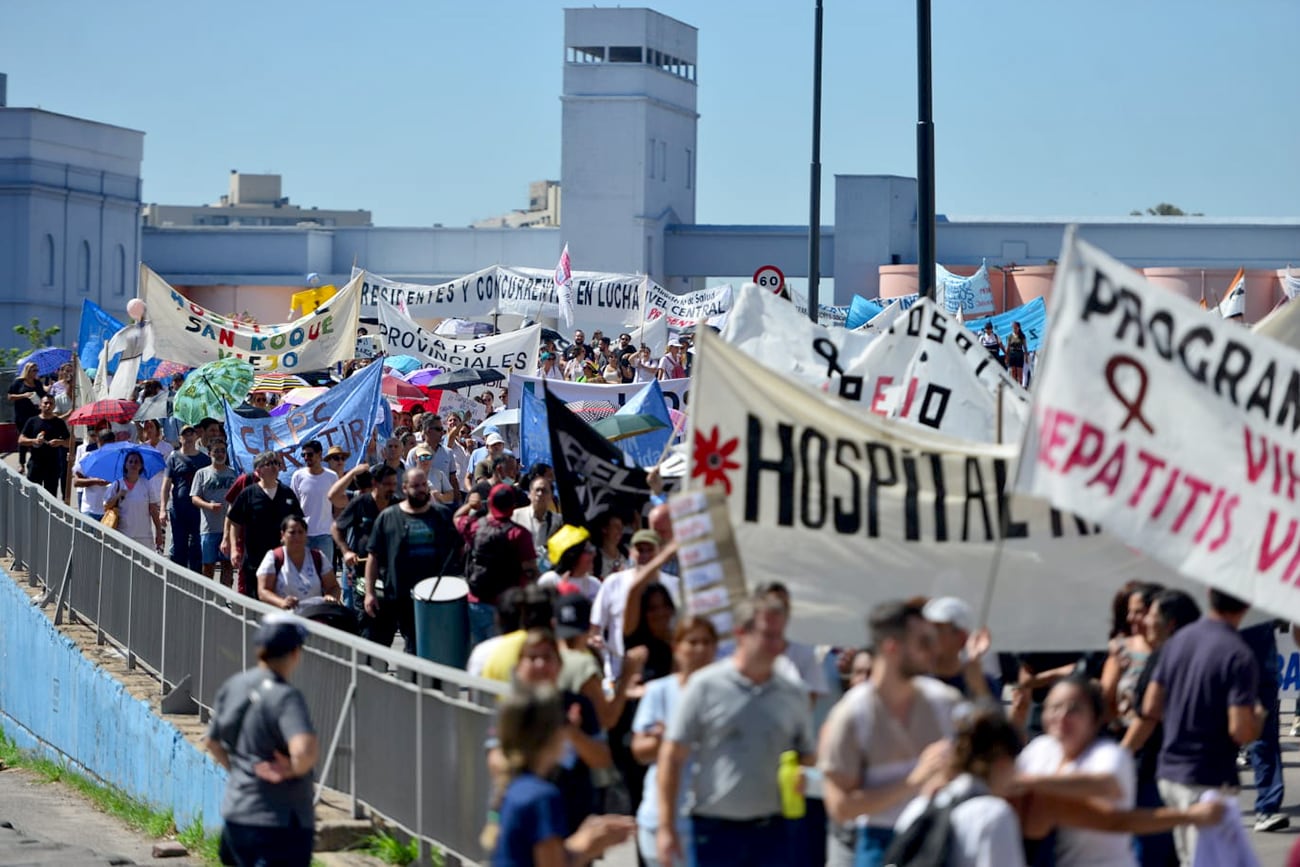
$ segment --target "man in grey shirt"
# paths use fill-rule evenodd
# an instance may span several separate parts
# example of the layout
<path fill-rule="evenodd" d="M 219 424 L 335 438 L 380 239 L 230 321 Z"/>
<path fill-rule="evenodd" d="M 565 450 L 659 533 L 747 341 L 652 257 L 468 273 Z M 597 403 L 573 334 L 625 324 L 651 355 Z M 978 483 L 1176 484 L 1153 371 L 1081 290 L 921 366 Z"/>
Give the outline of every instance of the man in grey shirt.
<path fill-rule="evenodd" d="M 223 863 L 271 863 L 309 867 L 314 833 L 313 774 L 319 747 L 303 694 L 287 680 L 301 660 L 305 629 L 289 614 L 270 614 L 264 620 L 255 637 L 259 665 L 231 678 L 218 689 L 206 743 L 215 760 L 230 772 L 221 811 L 225 824 L 222 840 Z"/>
<path fill-rule="evenodd" d="M 806 692 L 787 678 L 776 675 L 773 667 L 783 648 L 787 612 L 778 600 L 765 596 L 739 602 L 733 613 L 737 638 L 735 654 L 702 670 L 689 679 L 669 724 L 658 756 L 660 817 L 657 842 L 660 863 L 669 864 L 684 860 L 675 827 L 681 768 L 689 758 L 697 764 L 693 786 L 694 806 L 691 812 L 692 863 L 715 865 L 786 865 L 791 863 L 778 776 L 781 753 L 795 750 L 803 765 L 813 764 L 815 744 Z"/>

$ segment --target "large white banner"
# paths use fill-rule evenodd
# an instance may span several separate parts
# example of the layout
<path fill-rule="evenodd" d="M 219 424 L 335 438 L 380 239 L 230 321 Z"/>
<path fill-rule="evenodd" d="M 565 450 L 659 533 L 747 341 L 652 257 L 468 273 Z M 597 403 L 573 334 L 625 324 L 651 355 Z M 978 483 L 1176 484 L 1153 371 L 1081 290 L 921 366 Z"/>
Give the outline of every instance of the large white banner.
<path fill-rule="evenodd" d="M 733 290 L 729 283 L 683 294 L 674 294 L 652 281 L 646 280 L 644 317 L 648 322 L 665 316 L 670 328 L 677 330 L 691 330 L 701 318 L 706 320 L 725 315 L 732 306 Z"/>
<path fill-rule="evenodd" d="M 566 403 L 585 400 L 592 401 L 606 401 L 621 407 L 650 383 L 613 384 L 570 382 L 558 379 L 543 379 L 539 377 L 516 375 L 511 377 L 508 387 L 508 407 L 520 407 L 522 393 L 526 390 L 540 397 L 543 393 L 542 382 L 554 394 Z M 686 411 L 691 383 L 691 378 L 665 379 L 659 382 L 665 400 L 669 408 Z"/>
<path fill-rule="evenodd" d="M 553 269 L 492 267 L 437 285 L 405 283 L 388 279 L 354 267 L 353 278 L 361 277 L 363 315 L 377 317 L 379 298 L 400 306 L 404 302 L 411 318 L 417 320 L 452 317 L 479 317 L 497 313 L 515 314 L 535 319 L 559 317 L 559 308 Z M 574 270 L 571 283 L 574 297 L 575 323 L 577 327 L 617 329 L 623 325 L 638 324 L 641 316 L 643 276 Z"/>
<path fill-rule="evenodd" d="M 1198 306 L 1161 288 L 1068 233 L 1053 289 L 1047 359 L 1035 382 L 1031 421 L 1026 431 L 1019 487 L 1099 522 L 1118 537 L 1189 577 L 1227 591 L 1279 616 L 1300 622 L 1300 473 L 1296 468 L 1297 434 L 1300 430 L 1300 352 L 1200 310 Z"/>
<path fill-rule="evenodd" d="M 389 302 L 381 299 L 378 304 L 380 325 L 387 352 L 391 355 L 403 354 L 410 355 L 432 366 L 447 370 L 461 368 L 495 370 L 507 373 L 534 373 L 537 369 L 541 332 L 541 325 L 533 325 L 514 332 L 474 339 L 454 339 L 440 336 L 424 329 Z"/>
<path fill-rule="evenodd" d="M 708 332 L 700 334 L 692 390 L 692 452 L 688 477 L 694 485 L 720 484 L 729 493 L 730 515 L 749 584 L 777 579 L 790 585 L 796 608 L 791 630 L 806 641 L 858 645 L 865 639 L 864 615 L 878 602 L 921 594 L 961 596 L 978 611 L 997 563 L 990 624 L 998 649 L 1077 649 L 1103 646 L 1109 629 L 1111 592 L 1133 576 L 1177 584 L 1177 579 L 1088 524 L 1028 496 L 1012 494 L 1016 447 L 968 443 L 871 415 L 852 412 L 845 404 L 773 372 Z"/>
<path fill-rule="evenodd" d="M 236 357 L 250 362 L 256 370 L 312 371 L 325 369 L 354 357 L 361 299 L 361 281 L 355 278 L 312 313 L 288 323 L 249 325 L 215 313 L 184 297 L 147 266 L 141 264 L 141 294 L 148 306 L 148 316 L 154 332 L 154 346 L 157 357 L 195 367 L 224 357 Z"/>
<path fill-rule="evenodd" d="M 927 301 L 900 313 L 883 334 L 818 326 L 799 316 L 790 304 L 758 288 L 746 287 L 740 294 L 722 334 L 723 339 L 772 368 L 872 412 L 896 418 L 966 439 L 995 443 L 998 435 L 998 389 L 1002 389 L 1003 442 L 1017 438 L 1021 430 L 1028 402 L 1025 393 L 960 324 Z"/>

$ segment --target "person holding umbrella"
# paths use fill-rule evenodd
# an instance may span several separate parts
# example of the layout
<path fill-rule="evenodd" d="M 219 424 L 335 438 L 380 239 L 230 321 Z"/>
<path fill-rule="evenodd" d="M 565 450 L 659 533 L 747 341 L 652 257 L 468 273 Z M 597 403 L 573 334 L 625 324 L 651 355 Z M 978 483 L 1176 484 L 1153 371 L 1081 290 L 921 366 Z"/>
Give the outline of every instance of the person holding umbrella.
<path fill-rule="evenodd" d="M 119 516 L 116 530 L 146 547 L 161 552 L 165 536 L 159 508 L 159 498 L 153 485 L 149 483 L 145 474 L 145 460 L 141 451 L 135 448 L 125 449 L 122 464 L 122 475 L 109 486 L 105 503 L 105 510 L 117 508 Z M 154 525 L 154 532 L 150 535 L 150 524 Z M 99 452 L 108 452 L 104 447 Z"/>
<path fill-rule="evenodd" d="M 110 480 L 86 475 L 83 470 L 84 454 L 75 461 L 73 468 L 73 486 L 81 490 L 80 511 L 95 521 L 101 520 L 105 509 L 104 505 Z M 86 445 L 86 454 L 91 454 L 100 447 L 110 445 L 116 441 L 114 432 L 107 426 L 96 431 L 93 441 Z"/>
<path fill-rule="evenodd" d="M 21 436 L 28 421 L 39 414 L 38 403 L 46 394 L 45 388 L 38 377 L 38 364 L 29 361 L 23 368 L 21 374 L 9 387 L 7 396 L 14 409 L 16 429 Z M 22 444 L 20 435 L 19 458 L 19 472 L 26 472 L 28 452 L 28 446 Z"/>

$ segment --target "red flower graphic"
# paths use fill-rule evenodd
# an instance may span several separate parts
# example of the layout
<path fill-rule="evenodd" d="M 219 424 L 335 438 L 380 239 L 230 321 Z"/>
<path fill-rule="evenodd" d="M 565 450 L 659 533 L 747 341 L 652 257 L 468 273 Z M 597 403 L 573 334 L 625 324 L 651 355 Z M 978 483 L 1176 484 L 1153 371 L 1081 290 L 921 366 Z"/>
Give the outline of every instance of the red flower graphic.
<path fill-rule="evenodd" d="M 718 428 L 715 426 L 707 437 L 697 430 L 695 437 L 695 463 L 692 472 L 692 478 L 703 476 L 705 487 L 718 483 L 723 485 L 727 494 L 731 494 L 732 486 L 727 474 L 730 471 L 739 469 L 739 464 L 729 459 L 730 455 L 739 447 L 739 438 L 734 438 L 720 445 Z"/>

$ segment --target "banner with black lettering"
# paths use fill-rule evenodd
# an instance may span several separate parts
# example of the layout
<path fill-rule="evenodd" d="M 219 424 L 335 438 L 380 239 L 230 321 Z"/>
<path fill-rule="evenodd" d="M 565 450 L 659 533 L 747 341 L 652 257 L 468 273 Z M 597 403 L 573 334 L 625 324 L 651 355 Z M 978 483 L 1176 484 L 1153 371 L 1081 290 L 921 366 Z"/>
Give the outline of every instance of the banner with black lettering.
<path fill-rule="evenodd" d="M 354 267 L 353 276 L 362 280 L 362 315 L 378 317 L 378 299 L 386 300 L 398 307 L 405 301 L 408 314 L 414 320 L 453 317 L 469 318 L 486 316 L 495 313 L 515 314 L 536 320 L 559 317 L 559 309 L 553 269 L 519 268 L 493 266 L 438 285 L 414 284 L 391 280 Z M 572 276 L 575 326 L 616 330 L 625 325 L 639 324 L 641 316 L 643 276 L 583 271 L 573 271 Z"/>
<path fill-rule="evenodd" d="M 522 392 L 527 391 L 540 397 L 543 392 L 543 384 L 567 404 L 577 401 L 609 401 L 620 408 L 650 383 L 611 384 L 574 382 L 521 375 L 511 375 L 508 387 L 508 406 L 512 408 L 521 406 Z M 686 378 L 659 380 L 666 403 L 670 409 L 686 411 L 691 379 Z"/>
<path fill-rule="evenodd" d="M 1044 501 L 1012 493 L 1017 448 L 966 442 L 861 412 L 771 370 L 707 332 L 699 334 L 692 395 L 692 450 L 688 475 L 691 485 L 721 485 L 729 495 L 730 511 L 749 585 L 775 579 L 789 584 L 796 607 L 791 630 L 803 640 L 845 645 L 859 645 L 864 637 L 863 616 L 878 602 L 921 594 L 960 596 L 978 611 L 992 575 L 997 574 L 989 625 L 999 649 L 1072 649 L 1100 647 L 1110 627 L 1109 592 L 1134 576 L 1176 584 L 1177 578 L 1074 516 L 1050 509 Z"/>
<path fill-rule="evenodd" d="M 675 294 L 647 279 L 644 289 L 645 303 L 644 317 L 648 322 L 664 316 L 670 328 L 681 331 L 693 329 L 699 319 L 708 320 L 725 315 L 731 307 L 733 298 L 732 285 L 725 284 L 682 294 Z"/>
<path fill-rule="evenodd" d="M 554 393 L 546 391 L 545 401 L 553 467 L 562 512 L 566 523 L 585 526 L 607 511 L 616 511 L 627 521 L 640 510 L 651 495 L 645 471 L 632 465 L 621 451 L 573 413 Z"/>
<path fill-rule="evenodd" d="M 355 278 L 313 312 L 292 322 L 269 324 L 247 324 L 215 313 L 184 297 L 146 265 L 141 264 L 141 293 L 148 306 L 148 318 L 153 330 L 156 356 L 194 367 L 225 357 L 234 357 L 250 362 L 256 371 L 282 370 L 286 372 L 323 370 L 354 357 L 360 307 L 361 281 Z"/>
<path fill-rule="evenodd" d="M 1002 441 L 1018 438 L 1027 409 L 1027 395 L 962 326 L 927 300 L 901 313 L 883 333 L 822 327 L 798 316 L 788 303 L 755 287 L 743 289 L 721 335 L 724 340 L 771 367 L 876 414 L 889 416 L 965 439 L 991 443 L 998 440 L 998 388 L 1002 389 Z"/>
<path fill-rule="evenodd" d="M 1300 420 L 1300 352 L 1201 310 L 1197 305 L 1154 284 L 1069 232 L 1053 286 L 1046 361 L 1035 382 L 1031 421 L 1026 430 L 1020 488 L 1100 523 L 1118 537 L 1188 577 L 1230 593 L 1288 620 L 1300 621 L 1300 473 L 1296 454 Z"/>
<path fill-rule="evenodd" d="M 378 305 L 380 326 L 387 352 L 391 355 L 403 354 L 410 355 L 432 366 L 446 370 L 462 368 L 496 370 L 506 373 L 532 373 L 536 371 L 541 337 L 541 325 L 533 325 L 514 332 L 474 339 L 454 339 L 440 336 L 424 329 L 389 302 L 381 299 Z"/>

